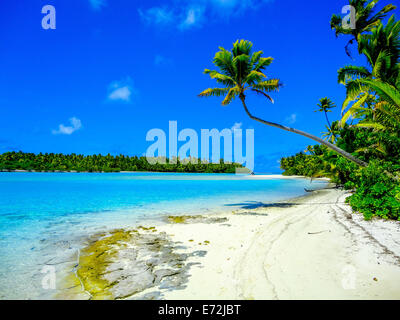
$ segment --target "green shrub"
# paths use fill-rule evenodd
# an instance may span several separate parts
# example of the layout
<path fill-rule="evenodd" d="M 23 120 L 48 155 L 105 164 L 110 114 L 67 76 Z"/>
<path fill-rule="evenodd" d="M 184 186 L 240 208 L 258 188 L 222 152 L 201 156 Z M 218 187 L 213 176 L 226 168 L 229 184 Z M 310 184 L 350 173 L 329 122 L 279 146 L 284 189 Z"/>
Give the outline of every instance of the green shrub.
<path fill-rule="evenodd" d="M 360 170 L 359 178 L 357 182 L 352 182 L 354 187 L 356 185 L 356 192 L 346 200 L 352 206 L 353 210 L 363 213 L 366 220 L 368 220 L 375 216 L 381 217 L 385 219 L 393 219 L 400 220 L 400 183 L 394 179 L 393 174 L 388 170 L 391 164 L 382 164 L 376 161 L 371 161 L 368 167 Z"/>

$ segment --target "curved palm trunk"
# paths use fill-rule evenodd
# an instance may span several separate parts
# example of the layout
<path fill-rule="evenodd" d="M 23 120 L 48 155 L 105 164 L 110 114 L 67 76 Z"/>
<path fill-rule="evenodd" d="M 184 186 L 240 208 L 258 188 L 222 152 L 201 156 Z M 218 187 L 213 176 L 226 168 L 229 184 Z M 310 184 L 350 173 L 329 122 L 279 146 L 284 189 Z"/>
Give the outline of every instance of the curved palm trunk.
<path fill-rule="evenodd" d="M 252 119 L 267 125 L 298 134 L 299 134 L 320 143 L 333 150 L 344 157 L 360 166 L 366 167 L 368 164 L 361 160 L 356 158 L 349 153 L 339 148 L 331 143 L 311 134 L 292 128 L 288 127 L 261 119 L 254 116 L 250 113 L 245 102 L 245 96 L 242 94 L 240 98 L 243 104 L 245 110 L 249 117 Z"/>

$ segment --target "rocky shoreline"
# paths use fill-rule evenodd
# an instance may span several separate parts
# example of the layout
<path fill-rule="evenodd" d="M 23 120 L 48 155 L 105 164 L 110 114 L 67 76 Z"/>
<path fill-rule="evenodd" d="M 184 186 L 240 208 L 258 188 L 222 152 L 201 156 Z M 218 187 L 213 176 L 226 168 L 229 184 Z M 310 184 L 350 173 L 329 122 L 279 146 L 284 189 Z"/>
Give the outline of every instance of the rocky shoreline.
<path fill-rule="evenodd" d="M 191 257 L 201 257 L 207 253 L 203 250 L 194 250 L 190 252 L 182 253 L 179 249 L 187 249 L 183 243 L 174 241 L 166 232 L 159 232 L 154 226 L 150 227 L 139 226 L 135 229 L 119 229 L 93 235 L 88 240 L 87 246 L 80 250 L 76 258 L 76 263 L 61 283 L 63 288 L 57 292 L 56 299 L 91 299 L 95 300 L 114 299 L 162 299 L 161 290 L 177 290 L 185 288 L 185 284 L 188 280 L 190 267 L 200 263 L 188 262 Z M 169 223 L 175 224 L 192 223 L 224 223 L 227 218 L 221 218 L 198 216 L 170 216 L 165 219 Z M 207 246 L 207 239 L 202 244 Z"/>

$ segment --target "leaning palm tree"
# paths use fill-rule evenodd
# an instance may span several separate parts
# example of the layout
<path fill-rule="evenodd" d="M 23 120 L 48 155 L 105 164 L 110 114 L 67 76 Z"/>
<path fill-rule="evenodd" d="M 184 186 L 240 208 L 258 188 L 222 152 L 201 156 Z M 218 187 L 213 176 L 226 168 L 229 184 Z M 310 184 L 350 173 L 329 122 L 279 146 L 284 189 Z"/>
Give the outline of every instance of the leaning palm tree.
<path fill-rule="evenodd" d="M 313 135 L 300 130 L 278 124 L 261 119 L 251 114 L 246 104 L 246 97 L 247 93 L 252 92 L 263 96 L 273 103 L 274 101 L 270 95 L 271 92 L 277 92 L 281 86 L 280 79 L 266 79 L 267 77 L 263 72 L 272 62 L 274 58 L 268 57 L 262 57 L 263 51 L 252 52 L 253 45 L 250 41 L 244 40 L 238 40 L 233 45 L 233 49 L 229 51 L 221 47 L 215 56 L 213 62 L 220 71 L 205 69 L 204 73 L 208 75 L 223 87 L 218 88 L 208 88 L 199 94 L 200 97 L 221 96 L 225 96 L 221 104 L 225 106 L 231 103 L 235 97 L 239 97 L 248 116 L 252 119 L 261 123 L 287 131 L 302 135 L 324 145 L 353 162 L 361 166 L 368 166 L 365 162 L 356 158 L 349 153 L 339 148 L 331 143 Z"/>
<path fill-rule="evenodd" d="M 349 46 L 358 40 L 359 35 L 364 34 L 362 33 L 369 31 L 373 27 L 391 11 L 397 8 L 395 5 L 389 4 L 374 14 L 374 9 L 379 0 L 349 0 L 349 4 L 355 11 L 355 17 L 354 25 L 352 26 L 343 23 L 343 18 L 339 15 L 334 14 L 331 19 L 331 28 L 335 30 L 336 37 L 341 34 L 346 35 L 350 35 L 351 38 L 345 47 L 346 54 L 351 57 Z"/>
<path fill-rule="evenodd" d="M 327 113 L 329 112 L 333 112 L 330 110 L 335 107 L 337 107 L 335 105 L 329 98 L 325 97 L 320 99 L 318 104 L 316 105 L 320 108 L 314 112 L 324 112 L 326 120 L 328 124 L 328 127 L 331 128 L 331 124 L 328 117 Z"/>

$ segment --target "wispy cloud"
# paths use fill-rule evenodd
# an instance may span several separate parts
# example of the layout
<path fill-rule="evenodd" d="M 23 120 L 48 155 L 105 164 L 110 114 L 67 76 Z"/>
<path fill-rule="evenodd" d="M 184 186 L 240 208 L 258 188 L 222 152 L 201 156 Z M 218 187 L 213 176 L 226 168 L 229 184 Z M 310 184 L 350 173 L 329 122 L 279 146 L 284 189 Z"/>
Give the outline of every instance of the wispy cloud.
<path fill-rule="evenodd" d="M 71 125 L 69 126 L 65 126 L 64 124 L 60 124 L 58 130 L 52 130 L 52 134 L 56 135 L 59 134 L 70 135 L 76 131 L 82 128 L 82 124 L 81 120 L 75 117 L 73 117 L 69 119 Z"/>
<path fill-rule="evenodd" d="M 294 113 L 292 114 L 285 119 L 285 122 L 289 123 L 287 124 L 292 124 L 296 123 L 297 119 L 297 114 Z"/>
<path fill-rule="evenodd" d="M 152 7 L 145 9 L 139 9 L 138 11 L 144 23 L 156 26 L 171 26 L 183 31 L 196 27 L 200 27 L 209 21 L 216 17 L 221 18 L 221 17 L 228 18 L 232 16 L 238 15 L 249 9 L 254 9 L 265 3 L 271 2 L 274 0 L 169 0 L 168 3 L 161 7 Z"/>
<path fill-rule="evenodd" d="M 107 4 L 106 0 L 89 0 L 89 2 L 91 6 L 94 10 L 100 10 L 107 5 Z"/>
<path fill-rule="evenodd" d="M 144 10 L 138 9 L 139 14 L 143 21 L 149 24 L 164 25 L 169 24 L 173 22 L 175 17 L 175 14 L 172 9 L 165 7 L 153 7 L 146 10 Z"/>
<path fill-rule="evenodd" d="M 203 19 L 204 21 L 205 8 L 201 6 L 197 6 L 195 7 L 191 7 L 187 9 L 186 16 L 179 26 L 179 29 L 184 30 L 192 28 L 197 26 L 201 26 Z"/>
<path fill-rule="evenodd" d="M 133 88 L 131 79 L 129 77 L 127 78 L 119 81 L 115 81 L 110 84 L 108 91 L 108 100 L 111 101 L 117 101 L 121 102 L 130 103 L 133 92 Z"/>

